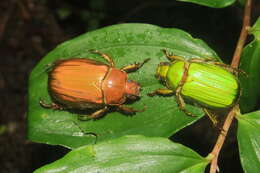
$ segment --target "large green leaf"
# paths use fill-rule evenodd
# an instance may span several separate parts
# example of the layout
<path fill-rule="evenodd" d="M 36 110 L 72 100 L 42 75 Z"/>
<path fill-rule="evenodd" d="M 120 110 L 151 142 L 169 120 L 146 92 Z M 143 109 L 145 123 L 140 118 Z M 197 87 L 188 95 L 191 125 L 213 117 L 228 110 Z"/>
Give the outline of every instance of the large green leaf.
<path fill-rule="evenodd" d="M 148 136 L 157 136 L 168 137 L 177 131 L 192 123 L 203 115 L 200 109 L 188 105 L 187 107 L 199 117 L 194 118 L 187 116 L 178 108 L 174 97 L 148 97 L 147 94 L 158 88 L 163 87 L 154 76 L 157 64 L 162 61 L 167 61 L 161 50 L 166 48 L 173 53 L 187 58 L 196 57 L 217 57 L 216 53 L 207 46 L 203 41 L 193 38 L 185 32 L 178 29 L 173 29 L 163 28 L 147 24 L 119 24 L 90 32 L 60 45 L 43 58 L 33 70 L 30 76 L 29 85 L 28 136 L 30 140 L 40 142 L 51 144 L 58 144 L 72 148 L 84 145 L 93 142 L 95 138 L 90 135 L 88 136 L 83 134 L 81 128 L 86 132 L 95 132 L 98 136 L 98 142 L 103 140 L 130 134 L 140 134 Z M 110 55 L 114 60 L 118 68 L 131 63 L 142 61 L 147 58 L 152 58 L 139 71 L 129 74 L 129 78 L 135 80 L 141 84 L 142 88 L 142 95 L 141 99 L 129 105 L 137 109 L 142 109 L 146 106 L 146 110 L 134 116 L 130 117 L 117 112 L 111 112 L 99 120 L 83 121 L 77 120 L 77 116 L 67 111 L 55 111 L 42 108 L 39 104 L 39 100 L 42 99 L 51 102 L 47 87 L 47 78 L 46 65 L 58 59 L 63 59 L 75 57 L 89 58 L 104 61 L 101 57 L 90 53 L 88 49 L 96 49 Z"/>
<path fill-rule="evenodd" d="M 210 163 L 208 159 L 202 157 L 190 149 L 180 144 L 174 143 L 167 139 L 156 137 L 132 136 L 127 136 L 108 141 L 95 145 L 90 145 L 81 147 L 70 152 L 61 159 L 43 167 L 35 171 L 35 173 L 60 173 L 58 172 L 67 173 L 71 172 L 76 173 L 117 173 L 121 172 L 128 173 L 197 173 L 203 173 L 207 164 Z"/>
<path fill-rule="evenodd" d="M 260 111 L 255 111 L 257 112 L 247 113 L 249 114 L 240 115 L 237 117 L 238 121 L 238 133 L 237 135 L 239 147 L 240 157 L 243 168 L 246 173 L 255 173 L 259 172 L 260 168 Z"/>
<path fill-rule="evenodd" d="M 197 4 L 206 6 L 214 8 L 223 8 L 231 5 L 237 0 L 179 0 L 177 1 L 190 2 Z"/>
<path fill-rule="evenodd" d="M 257 99 L 259 98 L 260 94 L 259 85 L 260 87 L 260 69 L 259 71 L 260 63 L 260 19 L 259 17 L 255 25 L 251 28 L 251 32 L 254 36 L 254 40 L 245 47 L 241 56 L 241 60 L 240 67 L 243 70 L 248 74 L 246 75 L 242 75 L 240 76 L 240 80 L 242 88 L 242 92 L 243 92 L 240 100 L 240 104 L 242 112 L 248 112 L 254 110 L 255 107 L 257 103 Z"/>

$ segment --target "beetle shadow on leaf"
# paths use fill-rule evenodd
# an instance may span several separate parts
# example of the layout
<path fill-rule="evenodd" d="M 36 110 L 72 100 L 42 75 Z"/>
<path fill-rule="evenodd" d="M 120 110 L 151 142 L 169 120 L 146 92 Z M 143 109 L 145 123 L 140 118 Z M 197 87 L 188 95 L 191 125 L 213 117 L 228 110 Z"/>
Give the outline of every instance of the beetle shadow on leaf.
<path fill-rule="evenodd" d="M 139 97 L 135 97 L 135 99 L 127 99 L 125 103 L 125 104 L 129 106 L 135 102 L 139 101 L 141 98 Z"/>
<path fill-rule="evenodd" d="M 127 111 L 125 111 L 122 109 L 118 108 L 118 106 L 116 105 L 107 105 L 109 108 L 103 115 L 99 116 L 96 118 L 91 119 L 91 118 L 84 121 L 96 120 L 102 119 L 105 116 L 107 116 L 107 114 L 115 112 L 119 112 L 124 116 L 131 116 L 136 114 L 136 112 L 141 112 L 145 109 L 139 111 L 139 110 L 131 112 Z M 100 107 L 102 108 L 90 109 L 84 109 L 84 110 L 69 108 L 65 108 L 64 110 L 76 115 L 79 117 L 82 116 L 86 116 L 91 115 L 97 111 L 102 109 L 105 107 Z M 133 100 L 131 99 L 127 99 L 125 103 L 123 104 L 122 105 L 130 109 L 131 110 L 136 110 L 131 105 L 135 102 L 140 100 L 140 97 L 137 97 L 137 98 Z M 119 106 L 121 106 L 120 104 Z M 85 120 L 81 120 L 83 121 Z"/>

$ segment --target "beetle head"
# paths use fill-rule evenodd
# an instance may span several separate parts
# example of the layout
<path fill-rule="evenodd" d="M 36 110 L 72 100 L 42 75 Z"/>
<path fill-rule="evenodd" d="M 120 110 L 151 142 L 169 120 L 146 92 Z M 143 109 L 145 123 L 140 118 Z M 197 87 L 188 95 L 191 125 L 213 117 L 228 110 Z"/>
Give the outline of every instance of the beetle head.
<path fill-rule="evenodd" d="M 158 65 L 157 69 L 156 74 L 157 79 L 163 81 L 165 81 L 166 76 L 169 68 L 170 64 L 169 62 L 162 62 Z"/>
<path fill-rule="evenodd" d="M 133 100 L 138 98 L 139 96 L 140 98 L 140 88 L 141 88 L 139 84 L 136 82 L 131 80 L 127 80 L 126 85 L 126 89 L 125 91 L 126 97 Z"/>

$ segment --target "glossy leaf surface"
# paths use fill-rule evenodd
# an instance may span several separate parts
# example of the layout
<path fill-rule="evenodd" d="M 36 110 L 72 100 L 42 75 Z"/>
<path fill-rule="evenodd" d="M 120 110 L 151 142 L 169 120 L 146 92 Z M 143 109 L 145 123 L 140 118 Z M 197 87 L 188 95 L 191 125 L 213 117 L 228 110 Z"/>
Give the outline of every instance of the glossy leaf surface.
<path fill-rule="evenodd" d="M 35 171 L 35 173 L 45 173 L 49 172 L 56 173 L 66 172 L 67 173 L 71 172 L 76 173 L 116 173 L 122 172 L 127 173 L 193 173 L 203 173 L 209 161 L 190 149 L 180 144 L 174 143 L 167 139 L 156 137 L 132 136 L 127 136 L 112 140 L 111 140 L 94 145 L 83 146 L 70 152 L 61 159 L 43 167 Z"/>
<path fill-rule="evenodd" d="M 242 95 L 240 101 L 240 106 L 242 111 L 245 112 L 249 112 L 255 109 L 256 108 L 257 100 L 260 96 L 260 92 L 259 88 L 260 84 L 260 69 L 259 71 L 260 63 L 260 19 L 259 17 L 257 21 L 255 24 L 250 30 L 250 31 L 254 36 L 254 40 L 245 47 L 241 56 L 241 60 L 240 67 L 242 70 L 246 72 L 246 75 L 240 75 L 240 80 L 242 88 Z"/>
<path fill-rule="evenodd" d="M 195 118 L 189 117 L 179 110 L 174 96 L 168 97 L 156 96 L 151 98 L 146 94 L 164 86 L 154 77 L 157 65 L 162 61 L 168 61 L 165 57 L 161 50 L 166 49 L 172 53 L 186 58 L 199 57 L 217 57 L 216 53 L 212 50 L 201 40 L 192 38 L 189 34 L 178 29 L 173 29 L 163 28 L 147 24 L 119 24 L 87 33 L 60 45 L 44 57 L 33 70 L 30 76 L 29 85 L 28 136 L 31 141 L 41 142 L 51 144 L 57 144 L 73 148 L 88 144 L 92 144 L 96 138 L 91 135 L 84 135 L 83 131 L 96 133 L 98 136 L 98 142 L 109 139 L 126 135 L 133 135 L 137 134 L 149 136 L 154 136 L 169 137 L 169 136 L 200 118 L 203 114 L 201 110 L 192 106 L 187 106 L 188 109 L 198 116 Z M 147 58 L 152 58 L 141 69 L 136 72 L 129 74 L 129 79 L 136 81 L 142 85 L 141 99 L 126 105 L 138 109 L 142 109 L 146 106 L 146 110 L 131 117 L 118 112 L 113 112 L 107 113 L 103 118 L 96 120 L 80 121 L 76 118 L 78 114 L 67 111 L 56 111 L 42 108 L 39 104 L 39 100 L 42 99 L 50 103 L 51 101 L 48 91 L 47 83 L 48 75 L 46 71 L 46 65 L 50 64 L 56 60 L 76 57 L 84 58 L 88 58 L 104 62 L 101 57 L 89 52 L 90 49 L 95 49 L 108 54 L 114 59 L 117 68 L 136 62 L 140 62 Z"/>
<path fill-rule="evenodd" d="M 257 112 L 254 112 L 238 116 L 237 118 L 238 120 L 238 133 L 237 135 L 239 147 L 240 157 L 241 162 L 245 173 L 250 173 L 259 172 L 260 168 L 260 111 L 255 111 Z"/>
<path fill-rule="evenodd" d="M 228 6 L 234 3 L 237 0 L 177 0 L 180 1 L 187 2 L 191 2 L 196 4 L 203 5 L 208 7 L 217 8 L 223 8 Z"/>

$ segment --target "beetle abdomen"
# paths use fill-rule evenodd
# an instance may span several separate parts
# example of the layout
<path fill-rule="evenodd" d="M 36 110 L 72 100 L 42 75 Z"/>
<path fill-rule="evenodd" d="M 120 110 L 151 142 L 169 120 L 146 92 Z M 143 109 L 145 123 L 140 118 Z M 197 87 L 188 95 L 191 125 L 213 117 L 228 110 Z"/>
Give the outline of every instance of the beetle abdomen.
<path fill-rule="evenodd" d="M 106 64 L 100 63 L 93 60 L 77 58 L 72 58 L 74 59 L 62 60 L 56 62 L 52 70 L 49 74 L 49 89 L 52 97 L 60 103 L 70 108 L 76 108 L 80 109 L 89 108 L 97 108 L 103 104 L 103 94 L 101 88 L 102 82 L 109 68 Z"/>
<path fill-rule="evenodd" d="M 239 85 L 237 80 L 234 75 L 222 68 L 218 66 L 209 64 L 197 63 L 191 63 L 189 67 L 188 74 L 187 78 L 184 85 L 182 89 L 182 95 L 193 99 L 200 102 L 202 104 L 209 107 L 220 108 L 225 108 L 231 106 L 237 99 L 239 92 Z"/>

